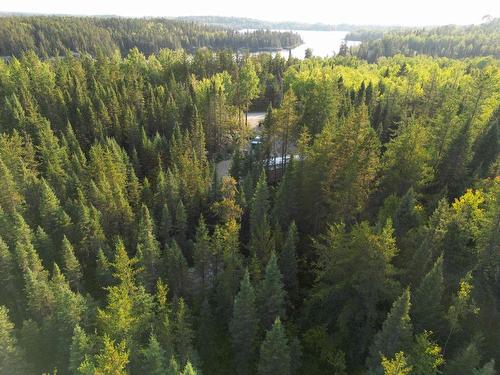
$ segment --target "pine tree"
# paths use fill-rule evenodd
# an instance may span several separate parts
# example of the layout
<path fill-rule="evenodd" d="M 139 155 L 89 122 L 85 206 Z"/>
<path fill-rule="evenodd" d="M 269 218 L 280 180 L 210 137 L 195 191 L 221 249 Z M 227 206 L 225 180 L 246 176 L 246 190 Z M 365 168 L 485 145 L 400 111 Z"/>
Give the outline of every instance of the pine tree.
<path fill-rule="evenodd" d="M 14 334 L 14 324 L 9 320 L 8 311 L 4 306 L 0 306 L 0 374 L 4 374 L 21 375 L 31 373 L 31 370 L 22 350 L 18 345 L 17 340 Z"/>
<path fill-rule="evenodd" d="M 95 271 L 97 284 L 103 287 L 106 287 L 110 285 L 112 281 L 112 275 L 111 264 L 107 257 L 102 249 L 99 249 L 96 259 L 96 267 Z"/>
<path fill-rule="evenodd" d="M 92 346 L 93 344 L 90 339 L 82 328 L 78 324 L 74 330 L 70 349 L 69 366 L 69 370 L 72 375 L 80 374 L 79 368 L 84 361 L 91 355 L 92 351 Z"/>
<path fill-rule="evenodd" d="M 198 320 L 198 324 L 196 338 L 196 347 L 203 365 L 204 371 L 210 373 L 209 368 L 213 371 L 217 371 L 218 367 L 213 361 L 217 353 L 217 347 L 216 340 L 218 333 L 215 319 L 212 312 L 212 308 L 208 299 L 209 298 L 205 298 L 201 306 Z"/>
<path fill-rule="evenodd" d="M 188 361 L 185 366 L 183 371 L 182 371 L 181 375 L 197 375 L 198 373 L 195 369 L 191 363 L 191 362 Z"/>
<path fill-rule="evenodd" d="M 256 307 L 256 300 L 254 288 L 251 284 L 248 270 L 245 271 L 243 278 L 241 282 L 240 289 L 234 301 L 233 314 L 230 324 L 230 328 L 231 338 L 235 355 L 235 361 L 237 372 L 243 374 L 250 374 L 252 369 L 253 361 L 255 353 L 255 346 L 256 342 L 258 321 Z"/>
<path fill-rule="evenodd" d="M 173 294 L 179 296 L 188 290 L 188 264 L 180 248 L 174 239 L 166 249 L 166 254 L 164 262 L 165 266 L 167 282 Z"/>
<path fill-rule="evenodd" d="M 419 333 L 425 330 L 430 330 L 438 334 L 442 333 L 442 327 L 444 315 L 442 300 L 444 290 L 443 271 L 443 258 L 439 257 L 432 268 L 423 279 L 418 288 L 414 291 L 411 317 L 416 332 Z"/>
<path fill-rule="evenodd" d="M 410 306 L 410 292 L 407 288 L 400 297 L 394 302 L 390 311 L 381 329 L 377 334 L 374 339 L 373 345 L 370 349 L 369 366 L 379 374 L 382 370 L 380 366 L 381 356 L 392 357 L 400 351 L 406 351 L 410 348 L 412 339 L 412 327 L 409 314 Z"/>
<path fill-rule="evenodd" d="M 474 146 L 474 155 L 470 163 L 469 167 L 475 176 L 482 178 L 486 177 L 495 172 L 490 170 L 490 168 L 494 163 L 498 155 L 500 148 L 500 107 L 498 107 L 493 114 L 487 129 L 478 138 Z"/>
<path fill-rule="evenodd" d="M 44 338 L 49 340 L 49 346 L 53 349 L 48 357 L 53 364 L 62 371 L 66 371 L 68 365 L 67 360 L 70 355 L 70 350 L 75 328 L 81 322 L 85 312 L 86 306 L 84 298 L 79 294 L 72 291 L 68 282 L 55 263 L 51 279 L 49 285 L 51 289 L 53 298 L 53 304 L 50 316 L 44 319 L 41 324 L 44 334 Z"/>
<path fill-rule="evenodd" d="M 453 357 L 446 362 L 443 373 L 446 375 L 460 375 L 473 374 L 477 367 L 479 367 L 481 356 L 474 341 L 461 350 Z"/>
<path fill-rule="evenodd" d="M 270 255 L 273 250 L 273 242 L 271 236 L 269 217 L 269 194 L 267 184 L 265 171 L 262 171 L 257 184 L 253 198 L 250 213 L 250 250 L 251 254 L 256 254 L 259 260 L 264 264 L 268 261 Z"/>
<path fill-rule="evenodd" d="M 160 343 L 162 348 L 165 352 L 165 359 L 173 358 L 174 354 L 172 327 L 172 314 L 170 305 L 167 299 L 168 289 L 167 285 L 162 282 L 159 278 L 156 287 L 156 292 L 155 299 L 157 310 L 154 326 L 154 331 L 157 332 L 157 338 Z"/>
<path fill-rule="evenodd" d="M 164 375 L 166 372 L 166 364 L 165 351 L 163 350 L 155 336 L 151 333 L 149 340 L 148 346 L 141 350 L 142 358 L 143 356 L 141 369 L 144 373 L 154 375 Z"/>
<path fill-rule="evenodd" d="M 103 347 L 100 353 L 95 358 L 95 375 L 125 375 L 128 373 L 127 368 L 129 361 L 129 352 L 127 349 L 124 341 L 120 342 L 118 345 L 105 334 L 103 341 Z"/>
<path fill-rule="evenodd" d="M 56 248 L 53 241 L 40 225 L 38 226 L 35 231 L 33 240 L 33 244 L 42 260 L 44 265 L 48 266 L 54 263 L 55 257 Z"/>
<path fill-rule="evenodd" d="M 444 359 L 439 346 L 432 341 L 431 334 L 430 332 L 425 331 L 422 333 L 415 336 L 415 341 L 409 354 L 409 363 L 412 367 L 412 374 L 419 375 L 436 375 L 441 373 L 440 368 L 444 364 Z"/>
<path fill-rule="evenodd" d="M 165 203 L 162 208 L 161 215 L 160 223 L 158 232 L 158 236 L 164 246 L 166 245 L 172 233 L 172 219 L 168 205 Z"/>
<path fill-rule="evenodd" d="M 288 163 L 286 170 L 275 196 L 273 210 L 273 221 L 279 224 L 283 230 L 288 227 L 297 214 L 298 206 L 297 208 L 298 193 L 295 167 L 295 163 L 293 157 Z"/>
<path fill-rule="evenodd" d="M 173 227 L 175 238 L 179 246 L 184 247 L 186 241 L 187 231 L 187 214 L 182 200 L 179 200 L 177 206 L 175 210 L 175 216 L 174 227 Z"/>
<path fill-rule="evenodd" d="M 265 275 L 259 289 L 258 299 L 259 314 L 261 323 L 265 330 L 270 329 L 276 318 L 285 318 L 285 298 L 286 294 L 284 288 L 283 281 L 283 277 L 279 269 L 275 253 L 273 252 L 266 267 Z"/>
<path fill-rule="evenodd" d="M 404 235 L 411 229 L 417 226 L 419 217 L 415 209 L 416 201 L 414 196 L 414 192 L 411 187 L 402 198 L 398 207 L 394 214 L 393 221 L 396 236 L 400 242 Z"/>
<path fill-rule="evenodd" d="M 145 287 L 149 290 L 153 289 L 160 272 L 160 246 L 155 236 L 154 224 L 149 212 L 148 207 L 142 204 L 137 237 L 137 256 L 139 264 L 142 267 L 139 276 Z"/>
<path fill-rule="evenodd" d="M 293 221 L 289 227 L 286 239 L 280 254 L 279 255 L 279 261 L 280 270 L 283 276 L 283 282 L 286 290 L 291 302 L 295 302 L 298 297 L 298 292 L 299 284 L 297 276 L 298 269 L 297 264 L 296 247 L 298 239 L 297 238 L 297 229 L 295 224 Z"/>
<path fill-rule="evenodd" d="M 12 213 L 23 203 L 23 197 L 18 191 L 16 184 L 10 171 L 4 163 L 0 156 L 0 206 L 5 212 Z"/>
<path fill-rule="evenodd" d="M 467 173 L 466 169 L 469 162 L 470 152 L 470 124 L 466 122 L 459 130 L 451 142 L 445 154 L 439 162 L 436 175 L 436 190 L 447 188 L 449 198 L 457 198 L 463 191 Z"/>
<path fill-rule="evenodd" d="M 0 304 L 11 307 L 15 305 L 16 301 L 19 297 L 17 289 L 15 285 L 15 276 L 14 274 L 15 270 L 15 266 L 13 257 L 7 245 L 0 236 L 0 284 L 3 286 L 0 289 Z"/>
<path fill-rule="evenodd" d="M 193 256 L 194 266 L 195 270 L 200 281 L 200 295 L 203 296 L 206 290 L 210 286 L 211 260 L 210 237 L 203 216 L 200 216 L 199 222 L 196 230 Z"/>
<path fill-rule="evenodd" d="M 181 297 L 177 302 L 175 310 L 173 325 L 173 336 L 176 353 L 180 364 L 185 364 L 189 361 L 194 362 L 197 360 L 197 354 L 193 346 L 194 333 L 191 325 L 189 308 Z"/>
<path fill-rule="evenodd" d="M 98 309 L 97 314 L 98 323 L 104 333 L 113 339 L 125 344 L 127 340 L 130 344 L 134 330 L 140 317 L 134 313 L 134 306 L 133 295 L 137 290 L 135 283 L 135 277 L 137 272 L 135 268 L 136 260 L 130 259 L 122 241 L 116 243 L 115 252 L 115 257 L 112 265 L 114 270 L 113 276 L 118 284 L 108 287 L 107 304 L 106 309 Z"/>
<path fill-rule="evenodd" d="M 260 349 L 260 356 L 258 364 L 258 374 L 261 375 L 291 375 L 291 360 L 287 337 L 284 329 L 279 318 L 277 318 L 272 326 L 272 328 L 266 332 L 266 335 Z"/>
<path fill-rule="evenodd" d="M 80 264 L 74 253 L 74 250 L 72 245 L 69 241 L 64 235 L 62 245 L 62 250 L 63 270 L 71 286 L 75 290 L 81 290 L 82 286 L 82 272 Z"/>
<path fill-rule="evenodd" d="M 42 179 L 39 183 L 38 187 L 40 196 L 39 201 L 39 209 L 38 224 L 44 228 L 55 243 L 61 243 L 64 234 L 68 232 L 71 225 L 71 220 L 61 206 L 58 198 L 53 190 L 46 181 Z"/>

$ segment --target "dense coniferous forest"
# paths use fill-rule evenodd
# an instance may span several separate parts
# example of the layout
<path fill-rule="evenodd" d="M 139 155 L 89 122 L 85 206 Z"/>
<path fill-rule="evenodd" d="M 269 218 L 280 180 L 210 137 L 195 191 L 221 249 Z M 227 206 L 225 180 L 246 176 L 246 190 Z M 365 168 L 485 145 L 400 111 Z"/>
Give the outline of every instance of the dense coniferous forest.
<path fill-rule="evenodd" d="M 249 18 L 235 17 L 207 16 L 187 16 L 185 17 L 179 17 L 176 19 L 192 22 L 196 22 L 213 25 L 222 26 L 238 29 L 263 29 L 286 30 L 313 30 L 320 31 L 343 30 L 350 30 L 354 25 L 329 25 L 321 23 L 314 23 L 314 24 L 298 22 L 272 22 Z"/>
<path fill-rule="evenodd" d="M 281 33 L 263 30 L 244 33 L 213 26 L 208 26 L 192 22 L 184 22 L 162 18 L 137 19 L 112 17 L 38 16 L 13 16 L 9 17 L 0 17 L 0 56 L 20 56 L 23 52 L 34 50 L 38 55 L 51 57 L 66 54 L 67 50 L 74 52 L 84 52 L 92 54 L 103 53 L 110 56 L 117 50 L 125 56 L 131 48 L 137 48 L 146 55 L 156 53 L 163 48 L 188 50 L 193 52 L 196 48 L 205 47 L 217 50 L 228 49 L 235 51 L 243 50 L 256 51 L 277 50 L 296 46 L 301 44 L 300 36 L 289 32 Z"/>
<path fill-rule="evenodd" d="M 244 374 L 272 375 L 327 374 L 494 375 L 500 362 L 500 158 L 500 61 L 490 56 L 459 59 L 395 55 L 371 63 L 350 55 L 299 60 L 266 54 L 237 56 L 227 51 L 197 50 L 194 54 L 165 48 L 154 54 L 160 42 L 141 47 L 130 30 L 172 26 L 181 35 L 211 35 L 205 27 L 164 21 L 39 18 L 0 20 L 3 50 L 18 56 L 0 64 L 0 375 L 49 374 Z M 269 104 L 256 147 L 249 147 L 251 131 L 244 114 L 256 104 Z M 42 58 L 68 48 L 83 53 L 50 59 Z M 220 160 L 233 160 L 228 173 L 217 174 Z M 126 53 L 95 53 L 98 45 L 108 52 L 137 46 Z M 34 27 L 47 29 L 32 41 Z M 63 37 L 80 36 L 73 46 Z"/>
<path fill-rule="evenodd" d="M 402 28 L 404 29 L 382 30 L 370 29 L 350 32 L 345 39 L 362 41 L 363 42 L 357 49 L 357 56 L 372 62 L 383 56 L 389 57 L 398 54 L 409 56 L 423 54 L 438 57 L 463 58 L 478 56 L 494 56 L 500 59 L 500 18 L 489 20 L 481 25 L 461 26 L 452 25 L 430 28 L 416 29 Z"/>

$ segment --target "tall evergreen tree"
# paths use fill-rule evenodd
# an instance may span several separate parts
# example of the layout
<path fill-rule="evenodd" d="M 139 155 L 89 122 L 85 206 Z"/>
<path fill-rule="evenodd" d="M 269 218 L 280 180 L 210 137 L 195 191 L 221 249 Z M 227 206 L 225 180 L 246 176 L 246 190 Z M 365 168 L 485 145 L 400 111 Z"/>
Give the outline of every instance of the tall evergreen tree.
<path fill-rule="evenodd" d="M 278 261 L 283 278 L 283 282 L 289 298 L 292 303 L 296 301 L 298 297 L 298 290 L 299 286 L 298 277 L 298 271 L 296 247 L 298 241 L 296 224 L 293 221 L 289 227 L 285 242 L 279 255 L 279 259 Z"/>
<path fill-rule="evenodd" d="M 430 271 L 429 271 L 413 294 L 413 301 L 411 314 L 412 322 L 414 326 L 415 332 L 419 333 L 429 329 L 437 334 L 442 334 L 442 326 L 444 317 L 443 304 L 442 300 L 444 291 L 443 270 L 443 258 L 439 257 Z"/>
<path fill-rule="evenodd" d="M 78 324 L 74 330 L 70 349 L 69 366 L 69 372 L 74 375 L 80 374 L 79 369 L 82 364 L 83 363 L 90 358 L 93 350 L 93 344 L 92 340 Z"/>
<path fill-rule="evenodd" d="M 166 373 L 166 364 L 165 351 L 161 347 L 158 341 L 154 335 L 150 335 L 148 346 L 141 350 L 141 353 L 143 357 L 142 363 L 141 370 L 148 374 L 157 375 L 162 375 Z"/>
<path fill-rule="evenodd" d="M 279 318 L 277 318 L 271 328 L 271 329 L 266 332 L 266 335 L 260 349 L 260 356 L 258 366 L 258 375 L 269 375 L 274 374 L 287 375 L 291 375 L 291 363 L 290 350 L 288 344 L 288 340 L 284 329 Z"/>
<path fill-rule="evenodd" d="M 82 286 L 82 270 L 79 262 L 74 253 L 74 250 L 72 245 L 69 241 L 66 236 L 63 236 L 62 251 L 63 270 L 71 286 L 76 290 L 81 290 Z"/>
<path fill-rule="evenodd" d="M 191 318 L 189 310 L 183 298 L 180 298 L 177 302 L 174 315 L 173 326 L 172 325 L 174 344 L 177 356 L 181 365 L 189 362 L 196 362 L 198 359 L 194 346 L 194 334 L 191 323 Z"/>
<path fill-rule="evenodd" d="M 258 302 L 260 320 L 264 329 L 270 329 L 276 319 L 277 318 L 285 318 L 285 301 L 286 293 L 284 289 L 283 278 L 277 263 L 277 258 L 274 252 L 273 252 L 266 267 L 264 279 L 262 281 L 260 286 L 257 300 Z"/>
<path fill-rule="evenodd" d="M 410 306 L 410 292 L 407 288 L 400 297 L 394 302 L 390 311 L 380 331 L 378 332 L 370 349 L 369 367 L 378 373 L 382 373 L 381 362 L 381 356 L 392 357 L 400 351 L 406 351 L 410 348 L 412 339 L 412 327 L 409 314 Z"/>
<path fill-rule="evenodd" d="M 29 365 L 22 349 L 18 345 L 17 340 L 14 334 L 14 324 L 9 320 L 8 311 L 4 306 L 0 306 L 0 373 L 5 374 L 20 375 L 30 373 L 32 369 L 29 368 Z"/>
<path fill-rule="evenodd" d="M 269 217 L 269 194 L 265 171 L 263 170 L 257 183 L 254 194 L 250 211 L 250 243 L 249 245 L 251 254 L 256 255 L 258 260 L 263 264 L 267 263 L 270 255 L 273 250 L 273 242 L 271 236 Z"/>
<path fill-rule="evenodd" d="M 206 290 L 210 285 L 211 264 L 212 264 L 211 260 L 210 237 L 203 216 L 200 216 L 199 222 L 196 231 L 193 257 L 194 265 L 196 272 L 200 282 L 200 295 L 203 296 Z"/>
<path fill-rule="evenodd" d="M 230 324 L 231 337 L 235 355 L 235 364 L 238 373 L 244 374 L 248 374 L 252 373 L 253 361 L 255 354 L 255 349 L 257 334 L 258 319 L 257 315 L 255 291 L 251 284 L 248 270 L 246 270 L 240 285 L 240 289 L 234 301 L 233 314 Z"/>
<path fill-rule="evenodd" d="M 148 206 L 142 205 L 137 238 L 137 255 L 138 261 L 141 267 L 140 278 L 148 289 L 152 290 L 160 273 L 160 246 L 155 236 L 154 224 L 147 207 Z"/>

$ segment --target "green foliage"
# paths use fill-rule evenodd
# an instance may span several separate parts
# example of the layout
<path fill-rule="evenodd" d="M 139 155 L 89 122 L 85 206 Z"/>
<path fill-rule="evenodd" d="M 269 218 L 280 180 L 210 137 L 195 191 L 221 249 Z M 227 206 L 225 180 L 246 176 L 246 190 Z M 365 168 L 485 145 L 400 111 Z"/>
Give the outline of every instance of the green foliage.
<path fill-rule="evenodd" d="M 248 270 L 246 270 L 240 285 L 240 289 L 234 301 L 233 311 L 233 315 L 229 326 L 235 355 L 235 362 L 238 373 L 245 374 L 251 373 L 253 361 L 255 355 L 258 321 L 255 292 L 251 283 Z"/>
<path fill-rule="evenodd" d="M 137 240 L 137 256 L 141 269 L 140 277 L 146 287 L 152 289 L 160 273 L 160 246 L 155 236 L 154 225 L 148 209 L 144 204 L 141 209 L 141 214 L 139 222 Z"/>
<path fill-rule="evenodd" d="M 380 364 L 380 356 L 383 362 L 386 356 L 392 357 L 401 351 L 408 351 L 411 345 L 412 335 L 412 327 L 409 314 L 410 306 L 410 293 L 407 288 L 400 297 L 394 302 L 390 311 L 381 329 L 374 338 L 374 342 L 370 349 L 370 355 L 369 364 L 371 368 L 378 371 Z"/>
<path fill-rule="evenodd" d="M 264 373 L 352 374 L 389 371 L 416 374 L 492 374 L 499 361 L 498 265 L 499 194 L 497 138 L 500 78 L 497 57 L 452 59 L 400 55 L 378 59 L 375 64 L 356 59 L 345 46 L 340 57 L 285 60 L 280 54 L 234 54 L 219 47 L 262 49 L 282 43 L 293 44 L 293 35 L 262 31 L 248 34 L 170 20 L 140 20 L 51 17 L 0 18 L 0 50 L 18 57 L 0 60 L 0 306 L 0 367 L 10 365 L 9 373 L 129 374 Z M 496 21 L 472 28 L 429 29 L 407 38 L 436 39 L 436 54 L 478 55 L 491 51 L 485 29 L 494 36 Z M 242 113 L 269 107 L 263 128 L 254 129 L 264 140 L 258 153 L 246 152 L 250 133 L 242 122 Z M 454 34 L 449 41 L 480 37 L 469 45 L 442 45 L 441 36 Z M 382 37 L 389 50 L 400 34 L 396 30 Z M 233 154 L 233 178 L 220 173 L 229 162 Z M 272 158 L 291 154 L 285 165 L 275 166 Z M 403 53 L 421 49 L 417 43 Z M 378 53 L 392 55 L 398 48 Z"/>
<path fill-rule="evenodd" d="M 439 257 L 436 261 L 433 267 L 426 275 L 418 287 L 413 294 L 413 301 L 411 313 L 412 321 L 416 332 L 419 333 L 425 330 L 430 330 L 437 333 L 442 333 L 443 321 L 444 318 L 443 303 L 444 284 L 443 279 L 443 258 Z"/>
<path fill-rule="evenodd" d="M 81 283 L 82 276 L 82 272 L 80 264 L 74 253 L 73 247 L 65 235 L 63 239 L 62 250 L 63 270 L 71 286 L 76 290 L 80 290 L 82 286 Z"/>
<path fill-rule="evenodd" d="M 280 253 L 278 261 L 281 273 L 283 276 L 283 283 L 291 302 L 296 301 L 298 297 L 299 286 L 298 275 L 298 266 L 296 248 L 298 240 L 297 228 L 294 222 L 292 222 L 288 230 L 286 238 Z"/>
<path fill-rule="evenodd" d="M 143 360 L 142 370 L 149 374 L 157 375 L 161 375 L 166 373 L 166 362 L 165 353 L 155 336 L 151 334 L 148 346 L 142 350 Z"/>
<path fill-rule="evenodd" d="M 246 49 L 254 51 L 280 49 L 285 46 L 299 44 L 300 36 L 291 32 L 283 33 L 261 30 L 254 33 L 240 33 L 228 30 L 224 28 L 164 18 L 159 18 L 146 20 L 132 19 L 122 20 L 111 17 L 64 17 L 60 16 L 42 17 L 32 16 L 30 17 L 3 17 L 0 27 L 3 33 L 8 33 L 9 37 L 5 42 L 0 45 L 0 56 L 13 55 L 18 56 L 28 50 L 34 50 L 41 55 L 55 56 L 64 54 L 67 50 L 75 52 L 86 52 L 94 55 L 105 54 L 111 56 L 118 50 L 125 55 L 131 48 L 138 47 L 146 56 L 157 52 L 162 48 L 193 50 L 198 47 L 207 47 L 215 49 Z M 22 27 L 25 22 L 29 22 L 30 28 Z M 154 38 L 153 34 L 163 36 Z"/>
<path fill-rule="evenodd" d="M 412 367 L 407 364 L 407 360 L 405 357 L 404 352 L 399 352 L 395 354 L 394 360 L 389 359 L 382 355 L 382 366 L 384 370 L 384 375 L 407 375 L 412 373 Z"/>
<path fill-rule="evenodd" d="M 262 264 L 266 264 L 273 249 L 273 244 L 269 219 L 269 194 L 265 171 L 263 170 L 260 175 L 252 201 L 250 212 L 250 243 L 249 245 L 251 254 L 256 257 Z"/>
<path fill-rule="evenodd" d="M 261 375 L 267 375 L 276 374 L 287 375 L 291 374 L 291 364 L 290 351 L 286 334 L 279 318 L 277 318 L 272 326 L 266 333 L 266 335 L 260 349 L 260 355 L 257 374 Z"/>
<path fill-rule="evenodd" d="M 11 322 L 8 315 L 8 311 L 4 306 L 0 306 L 0 373 L 18 375 L 30 372 L 29 366 L 23 353 L 22 349 L 18 347 L 17 341 L 14 335 L 14 326 Z"/>
<path fill-rule="evenodd" d="M 441 373 L 440 368 L 444 362 L 443 356 L 441 352 L 441 348 L 431 340 L 431 334 L 427 331 L 425 331 L 415 337 L 415 342 L 410 352 L 409 364 L 410 363 L 412 367 L 411 374 L 420 375 L 428 374 L 431 375 L 436 375 Z"/>
<path fill-rule="evenodd" d="M 117 344 L 107 336 L 104 336 L 103 343 L 103 347 L 99 354 L 95 355 L 95 361 L 94 374 L 105 375 L 103 374 L 118 375 L 124 375 L 127 373 L 126 368 L 129 362 L 129 354 L 123 341 Z M 82 365 L 84 374 L 87 370 L 87 366 L 85 361 Z"/>
<path fill-rule="evenodd" d="M 446 56 L 454 58 L 461 58 L 475 56 L 498 56 L 498 47 L 495 42 L 499 35 L 498 27 L 499 19 L 493 19 L 479 25 L 461 26 L 452 25 L 419 29 L 411 29 L 395 30 L 385 33 L 378 30 L 370 30 L 352 33 L 346 39 L 363 40 L 357 51 L 357 55 L 370 61 L 375 61 L 382 56 L 392 56 L 399 53 L 411 56 L 418 54 L 423 54 L 433 56 Z"/>
<path fill-rule="evenodd" d="M 286 294 L 283 282 L 283 277 L 277 263 L 277 258 L 274 252 L 273 252 L 266 267 L 264 277 L 259 288 L 257 299 L 261 325 L 267 330 L 270 329 L 273 323 L 277 318 L 284 319 L 285 317 L 285 302 Z"/>

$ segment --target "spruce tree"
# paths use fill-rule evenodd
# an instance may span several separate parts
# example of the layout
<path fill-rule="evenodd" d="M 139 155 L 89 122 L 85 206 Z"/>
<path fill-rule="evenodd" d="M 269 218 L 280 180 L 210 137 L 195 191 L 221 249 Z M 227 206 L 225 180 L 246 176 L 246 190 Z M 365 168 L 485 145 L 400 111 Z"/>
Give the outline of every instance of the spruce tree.
<path fill-rule="evenodd" d="M 155 335 L 151 334 L 149 340 L 148 345 L 141 350 L 142 360 L 141 371 L 147 374 L 156 375 L 164 375 L 166 372 L 167 365 L 166 363 L 165 352 L 160 345 Z"/>
<path fill-rule="evenodd" d="M 200 216 L 199 222 L 196 230 L 193 257 L 194 267 L 200 283 L 200 295 L 203 296 L 206 290 L 210 285 L 211 261 L 210 236 L 203 216 Z"/>
<path fill-rule="evenodd" d="M 165 246 L 170 238 L 170 237 L 172 233 L 172 219 L 168 205 L 165 203 L 162 208 L 161 212 L 161 216 L 160 223 L 158 231 L 158 236 L 161 241 L 162 245 Z"/>
<path fill-rule="evenodd" d="M 175 219 L 173 228 L 174 232 L 175 238 L 179 246 L 184 247 L 186 241 L 187 231 L 187 214 L 182 200 L 179 200 L 175 210 Z"/>
<path fill-rule="evenodd" d="M 263 170 L 257 183 L 255 190 L 250 211 L 250 253 L 256 255 L 262 264 L 266 264 L 273 249 L 273 244 L 271 236 L 269 217 L 269 194 L 265 171 Z"/>
<path fill-rule="evenodd" d="M 370 356 L 368 360 L 369 367 L 377 373 L 382 373 L 381 362 L 381 357 L 383 356 L 391 358 L 400 351 L 406 352 L 410 348 L 412 339 L 412 327 L 409 314 L 410 308 L 410 292 L 407 288 L 400 297 L 394 302 L 380 331 L 378 332 L 370 349 Z"/>
<path fill-rule="evenodd" d="M 16 337 L 14 334 L 14 325 L 9 318 L 9 311 L 4 306 L 0 306 L 0 374 L 24 375 L 25 374 L 32 373 L 23 351 L 18 345 Z"/>
<path fill-rule="evenodd" d="M 233 312 L 232 318 L 229 326 L 231 335 L 231 339 L 235 356 L 235 364 L 238 373 L 245 374 L 250 374 L 252 371 L 257 333 L 258 318 L 257 317 L 255 292 L 250 280 L 249 272 L 246 269 L 240 285 L 240 289 L 234 301 Z"/>
<path fill-rule="evenodd" d="M 188 290 L 188 264 L 179 246 L 174 239 L 165 250 L 166 254 L 164 261 L 164 266 L 166 273 L 166 280 L 173 295 L 179 296 Z"/>
<path fill-rule="evenodd" d="M 147 207 L 148 206 L 142 205 L 137 238 L 137 258 L 142 268 L 139 276 L 145 287 L 149 290 L 153 289 L 160 272 L 160 246 L 155 236 L 154 224 Z"/>
<path fill-rule="evenodd" d="M 216 321 L 212 312 L 212 307 L 207 297 L 205 298 L 201 306 L 199 314 L 197 331 L 196 336 L 196 347 L 200 357 L 205 372 L 209 373 L 213 371 L 217 371 L 218 367 L 212 358 L 216 358 L 217 350 L 216 338 L 218 334 Z"/>
<path fill-rule="evenodd" d="M 436 375 L 441 373 L 440 368 L 444 364 L 444 359 L 440 348 L 436 343 L 432 341 L 431 333 L 425 330 L 423 333 L 416 335 L 414 343 L 409 353 L 409 362 L 412 367 L 412 374 L 419 375 Z"/>
<path fill-rule="evenodd" d="M 78 324 L 74 330 L 70 349 L 69 364 L 69 370 L 70 374 L 75 375 L 80 374 L 79 370 L 78 370 L 81 365 L 92 353 L 92 349 L 93 344 L 92 340 Z"/>
<path fill-rule="evenodd" d="M 399 242 L 407 232 L 411 229 L 416 227 L 418 223 L 418 216 L 416 212 L 415 207 L 416 201 L 414 196 L 414 192 L 411 187 L 402 198 L 393 218 L 393 223 L 396 236 L 398 238 Z"/>
<path fill-rule="evenodd" d="M 62 245 L 62 250 L 63 270 L 67 279 L 74 290 L 81 290 L 82 286 L 82 270 L 79 262 L 74 253 L 74 250 L 72 245 L 69 241 L 64 235 Z"/>
<path fill-rule="evenodd" d="M 292 303 L 296 301 L 298 297 L 298 290 L 299 284 L 297 276 L 298 271 L 296 249 L 298 238 L 296 225 L 293 221 L 289 227 L 286 239 L 279 256 L 279 260 L 278 260 L 283 279 L 284 285 L 290 300 Z"/>
<path fill-rule="evenodd" d="M 189 310 L 183 298 L 179 298 L 175 308 L 173 324 L 173 337 L 175 350 L 178 358 L 181 365 L 185 364 L 189 361 L 193 362 L 197 362 L 197 354 L 193 346 L 194 334 L 191 323 L 191 318 Z"/>
<path fill-rule="evenodd" d="M 102 374 L 125 375 L 128 373 L 127 368 L 129 361 L 129 352 L 123 340 L 118 345 L 105 334 L 103 341 L 103 347 L 100 353 L 95 356 L 95 374 Z"/>
<path fill-rule="evenodd" d="M 291 375 L 291 359 L 287 336 L 279 318 L 277 318 L 272 326 L 272 328 L 266 332 L 266 335 L 260 349 L 260 356 L 258 364 L 258 375 Z"/>
<path fill-rule="evenodd" d="M 16 300 L 21 296 L 16 294 L 18 294 L 16 286 L 14 282 L 15 278 L 14 272 L 15 270 L 15 266 L 13 257 L 7 245 L 0 236 L 0 284 L 3 286 L 0 289 L 0 304 L 10 307 L 15 305 Z"/>
<path fill-rule="evenodd" d="M 443 271 L 443 258 L 439 257 L 436 261 L 432 269 L 429 271 L 413 294 L 413 300 L 411 316 L 414 327 L 416 333 L 420 333 L 425 330 L 429 330 L 437 334 L 441 334 L 444 315 L 442 300 L 444 290 Z"/>
<path fill-rule="evenodd" d="M 15 212 L 18 207 L 23 203 L 23 199 L 22 195 L 18 191 L 18 189 L 14 180 L 12 174 L 3 161 L 0 156 L 0 207 L 6 212 L 11 213 Z"/>
<path fill-rule="evenodd" d="M 470 342 L 467 346 L 463 348 L 459 351 L 451 358 L 447 362 L 443 370 L 443 374 L 448 375 L 462 375 L 473 374 L 479 366 L 481 360 L 481 356 L 475 342 Z"/>
<path fill-rule="evenodd" d="M 277 258 L 274 252 L 273 252 L 266 267 L 265 276 L 261 283 L 257 300 L 258 301 L 259 315 L 261 323 L 264 329 L 270 329 L 276 318 L 284 318 L 285 314 L 285 298 L 286 294 L 284 288 L 283 281 L 283 277 L 279 269 L 277 262 Z"/>
<path fill-rule="evenodd" d="M 483 178 L 492 174 L 495 175 L 495 171 L 490 171 L 491 166 L 496 162 L 500 148 L 500 107 L 497 107 L 491 118 L 487 128 L 478 138 L 474 146 L 474 155 L 470 163 L 469 167 L 473 174 L 474 175 Z"/>

